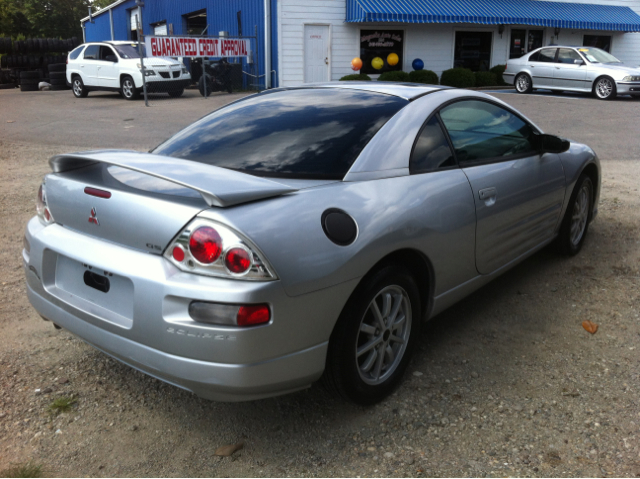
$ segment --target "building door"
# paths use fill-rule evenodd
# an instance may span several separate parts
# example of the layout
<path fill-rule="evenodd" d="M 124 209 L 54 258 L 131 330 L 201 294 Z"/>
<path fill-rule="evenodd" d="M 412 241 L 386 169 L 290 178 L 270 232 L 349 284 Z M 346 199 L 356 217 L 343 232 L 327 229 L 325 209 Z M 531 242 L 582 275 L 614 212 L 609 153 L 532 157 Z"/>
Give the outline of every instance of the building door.
<path fill-rule="evenodd" d="M 509 58 L 519 58 L 528 53 L 543 46 L 543 30 L 511 29 L 511 36 Z"/>
<path fill-rule="evenodd" d="M 305 25 L 304 30 L 305 37 L 304 46 L 304 80 L 306 83 L 315 82 L 324 82 L 329 81 L 329 26 Z"/>

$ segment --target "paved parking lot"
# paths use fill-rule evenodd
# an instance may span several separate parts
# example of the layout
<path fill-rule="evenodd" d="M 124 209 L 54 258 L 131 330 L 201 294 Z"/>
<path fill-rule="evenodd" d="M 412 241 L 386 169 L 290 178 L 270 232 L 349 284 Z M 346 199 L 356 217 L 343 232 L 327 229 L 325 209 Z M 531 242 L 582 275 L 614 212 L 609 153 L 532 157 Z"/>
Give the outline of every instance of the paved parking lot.
<path fill-rule="evenodd" d="M 48 475 L 71 476 L 501 476 L 640 476 L 640 359 L 640 141 L 640 101 L 607 102 L 542 95 L 494 94 L 524 112 L 544 130 L 590 144 L 601 157 L 604 177 L 600 211 L 581 254 L 568 260 L 547 248 L 429 323 L 402 387 L 386 401 L 366 409 L 334 399 L 318 386 L 292 395 L 248 403 L 228 404 L 209 402 L 141 374 L 106 357 L 64 331 L 56 331 L 33 311 L 25 296 L 20 252 L 24 225 L 34 213 L 35 194 L 52 155 L 68 151 L 111 147 L 147 150 L 201 116 L 240 95 L 219 94 L 208 100 L 192 95 L 145 108 L 142 101 L 129 103 L 112 94 L 96 94 L 77 101 L 70 92 L 21 93 L 17 90 L 1 90 L 0 95 L 0 233 L 4 246 L 0 251 L 0 323 L 3 332 L 0 359 L 0 472 L 11 463 L 32 460 L 45 467 Z M 68 413 L 50 414 L 49 406 L 59 396 L 73 396 L 77 401 Z M 217 446 L 244 442 L 244 448 L 229 459 L 213 456 Z M 599 324 L 599 331 L 592 337 L 580 325 L 586 318 Z"/>

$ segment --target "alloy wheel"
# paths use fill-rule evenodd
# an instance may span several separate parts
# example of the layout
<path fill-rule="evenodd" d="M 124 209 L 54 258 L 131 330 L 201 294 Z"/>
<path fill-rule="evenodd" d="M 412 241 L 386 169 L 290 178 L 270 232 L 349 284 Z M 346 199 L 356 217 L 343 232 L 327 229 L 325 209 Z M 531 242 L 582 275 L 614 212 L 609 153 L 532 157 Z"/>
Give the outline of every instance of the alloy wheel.
<path fill-rule="evenodd" d="M 612 95 L 613 91 L 613 84 L 611 80 L 607 78 L 603 78 L 598 81 L 595 89 L 596 93 L 599 98 L 604 99 L 608 98 Z"/>
<path fill-rule="evenodd" d="M 576 197 L 573 208 L 570 231 L 570 241 L 574 247 L 579 244 L 584 234 L 588 219 L 589 211 L 589 206 L 590 190 L 588 184 L 583 184 Z"/>
<path fill-rule="evenodd" d="M 74 94 L 78 97 L 82 96 L 83 91 L 83 87 L 82 83 L 79 79 L 75 79 L 73 83 L 73 88 Z"/>
<path fill-rule="evenodd" d="M 357 338 L 355 355 L 357 369 L 362 380 L 369 385 L 378 385 L 387 380 L 393 373 L 401 362 L 407 347 L 411 330 L 412 318 L 411 303 L 405 290 L 399 286 L 393 285 L 384 288 L 374 297 L 361 320 Z"/>
<path fill-rule="evenodd" d="M 518 92 L 523 93 L 528 91 L 530 86 L 529 78 L 525 75 L 520 75 L 517 79 L 516 83 L 516 87 L 518 91 Z"/>
<path fill-rule="evenodd" d="M 123 81 L 122 88 L 123 95 L 127 98 L 131 98 L 133 95 L 134 87 L 132 81 L 128 79 L 127 79 Z"/>

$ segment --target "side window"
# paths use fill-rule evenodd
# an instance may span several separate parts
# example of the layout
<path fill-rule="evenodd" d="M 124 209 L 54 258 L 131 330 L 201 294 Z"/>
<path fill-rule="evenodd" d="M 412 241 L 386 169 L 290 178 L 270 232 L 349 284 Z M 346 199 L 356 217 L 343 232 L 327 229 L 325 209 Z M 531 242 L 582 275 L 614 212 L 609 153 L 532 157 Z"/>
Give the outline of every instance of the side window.
<path fill-rule="evenodd" d="M 445 136 L 439 121 L 435 114 L 424 126 L 418 136 L 410 161 L 410 170 L 411 174 L 424 173 L 456 165 L 449 143 Z"/>
<path fill-rule="evenodd" d="M 539 61 L 539 59 L 540 51 L 534 53 L 529 56 L 528 61 Z"/>
<path fill-rule="evenodd" d="M 461 164 L 465 163 L 470 164 L 491 161 L 501 161 L 511 157 L 533 155 L 538 154 L 536 143 L 532 127 L 527 123 L 515 115 L 501 107 L 485 101 L 469 100 L 454 103 L 444 108 L 440 112 L 441 119 L 449 134 L 458 160 Z"/>
<path fill-rule="evenodd" d="M 565 48 L 560 48 L 559 51 L 558 58 L 557 62 L 565 64 L 575 64 L 575 60 L 582 60 L 579 54 L 575 51 L 571 49 Z"/>
<path fill-rule="evenodd" d="M 86 49 L 84 53 L 84 59 L 90 60 L 96 60 L 99 58 L 99 54 L 100 46 L 98 45 L 89 45 Z"/>
<path fill-rule="evenodd" d="M 101 46 L 100 49 L 100 60 L 109 61 L 116 61 L 117 57 L 115 56 L 115 52 L 110 47 L 106 46 Z"/>
<path fill-rule="evenodd" d="M 555 48 L 547 48 L 540 51 L 539 56 L 537 61 L 542 62 L 547 62 L 551 63 L 555 62 L 555 57 L 557 49 Z"/>
<path fill-rule="evenodd" d="M 74 50 L 69 54 L 69 58 L 73 60 L 77 59 L 84 49 L 85 47 L 84 45 L 79 47 Z"/>

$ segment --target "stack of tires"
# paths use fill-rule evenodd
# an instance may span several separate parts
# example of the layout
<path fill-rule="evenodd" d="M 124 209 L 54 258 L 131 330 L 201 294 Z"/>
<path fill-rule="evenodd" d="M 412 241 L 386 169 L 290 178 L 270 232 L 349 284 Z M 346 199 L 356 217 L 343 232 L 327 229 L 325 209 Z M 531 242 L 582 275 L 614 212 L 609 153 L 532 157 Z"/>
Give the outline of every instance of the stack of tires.
<path fill-rule="evenodd" d="M 48 64 L 49 80 L 51 87 L 51 91 L 58 91 L 70 89 L 67 85 L 66 74 L 66 63 Z"/>
<path fill-rule="evenodd" d="M 38 71 L 21 71 L 20 74 L 20 90 L 24 92 L 39 91 L 38 85 L 41 80 L 41 73 Z"/>

